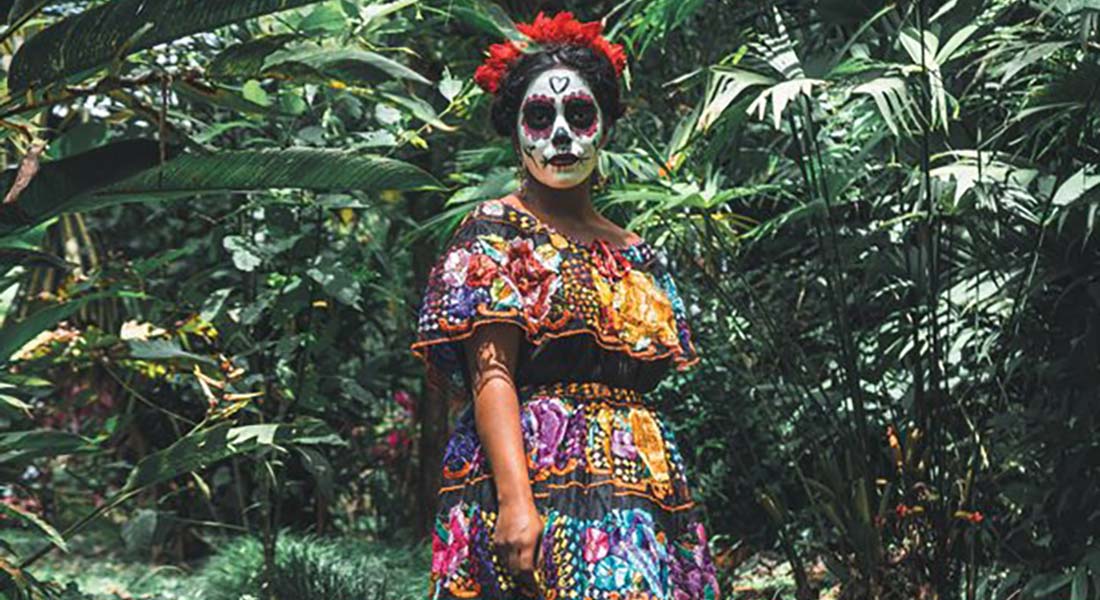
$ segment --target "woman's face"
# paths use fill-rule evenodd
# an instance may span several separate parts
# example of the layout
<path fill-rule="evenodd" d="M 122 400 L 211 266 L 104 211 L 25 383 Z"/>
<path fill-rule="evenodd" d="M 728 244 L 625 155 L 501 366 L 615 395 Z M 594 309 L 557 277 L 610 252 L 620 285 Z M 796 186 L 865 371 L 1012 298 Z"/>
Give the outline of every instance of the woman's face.
<path fill-rule="evenodd" d="M 517 137 L 524 166 L 533 177 L 549 187 L 558 188 L 574 187 L 587 179 L 597 165 L 597 152 L 604 134 L 603 117 L 595 96 L 582 76 L 571 67 L 557 66 L 542 72 L 528 84 L 517 118 Z"/>

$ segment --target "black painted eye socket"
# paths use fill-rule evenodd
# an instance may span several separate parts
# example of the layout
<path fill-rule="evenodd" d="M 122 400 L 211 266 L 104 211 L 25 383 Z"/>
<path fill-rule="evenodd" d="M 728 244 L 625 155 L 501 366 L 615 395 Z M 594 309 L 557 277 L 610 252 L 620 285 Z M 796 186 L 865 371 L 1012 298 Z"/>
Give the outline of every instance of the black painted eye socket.
<path fill-rule="evenodd" d="M 533 130 L 543 130 L 549 128 L 553 123 L 555 116 L 555 110 L 552 104 L 540 101 L 528 102 L 523 109 L 523 121 L 526 126 Z"/>
<path fill-rule="evenodd" d="M 586 129 L 590 127 L 596 119 L 597 113 L 595 104 L 592 101 L 585 99 L 578 98 L 569 100 L 565 106 L 565 115 L 568 122 L 574 127 L 580 129 Z"/>

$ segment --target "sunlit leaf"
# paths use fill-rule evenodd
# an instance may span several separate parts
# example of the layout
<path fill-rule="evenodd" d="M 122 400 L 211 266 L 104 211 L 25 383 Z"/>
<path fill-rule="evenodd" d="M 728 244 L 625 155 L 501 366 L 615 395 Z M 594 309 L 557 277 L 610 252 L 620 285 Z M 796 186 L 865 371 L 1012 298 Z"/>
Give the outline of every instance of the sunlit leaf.
<path fill-rule="evenodd" d="M 235 0 L 231 2 L 212 0 L 112 0 L 65 19 L 36 34 L 20 47 L 12 59 L 8 77 L 9 88 L 14 91 L 53 83 L 104 65 L 120 54 L 129 54 L 192 34 L 239 22 L 253 17 L 313 3 L 318 0 Z"/>

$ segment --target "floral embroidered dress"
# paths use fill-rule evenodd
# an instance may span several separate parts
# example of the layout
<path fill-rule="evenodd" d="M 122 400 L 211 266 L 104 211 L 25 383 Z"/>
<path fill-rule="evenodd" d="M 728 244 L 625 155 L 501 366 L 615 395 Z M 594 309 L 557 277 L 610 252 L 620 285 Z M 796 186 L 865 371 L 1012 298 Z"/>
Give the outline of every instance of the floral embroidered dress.
<path fill-rule="evenodd" d="M 501 322 L 517 325 L 523 332 L 515 376 L 527 462 L 536 505 L 545 522 L 536 567 L 542 575 L 541 596 L 546 599 L 611 600 L 643 599 L 716 600 L 720 597 L 700 508 L 693 502 L 680 449 L 648 393 L 672 367 L 683 371 L 698 361 L 684 307 L 662 253 L 643 240 L 622 248 L 600 239 L 584 244 L 565 236 L 517 205 L 495 199 L 481 202 L 463 220 L 431 272 L 419 313 L 417 337 L 411 350 L 426 363 L 430 380 L 448 387 L 462 407 L 445 451 L 439 509 L 433 532 L 429 598 L 530 598 L 493 550 L 491 536 L 498 511 L 492 471 L 477 435 L 462 342 L 482 323 Z"/>

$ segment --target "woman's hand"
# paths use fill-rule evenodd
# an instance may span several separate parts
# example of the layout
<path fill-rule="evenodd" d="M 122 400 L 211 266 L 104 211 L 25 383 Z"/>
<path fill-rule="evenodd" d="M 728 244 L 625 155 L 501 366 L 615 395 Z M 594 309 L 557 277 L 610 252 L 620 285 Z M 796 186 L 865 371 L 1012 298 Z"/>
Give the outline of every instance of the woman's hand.
<path fill-rule="evenodd" d="M 533 573 L 538 557 L 538 545 L 541 540 L 543 521 L 533 502 L 519 502 L 500 505 L 499 512 L 492 536 L 492 543 L 507 568 L 513 572 L 517 577 L 533 583 Z"/>
<path fill-rule="evenodd" d="M 511 324 L 493 323 L 479 327 L 464 343 L 468 370 L 471 375 L 475 418 L 478 434 L 487 455 L 495 485 L 499 510 L 491 541 L 507 569 L 512 571 L 521 584 L 533 584 L 537 552 L 543 526 L 542 517 L 537 512 L 529 478 L 528 461 L 520 419 L 521 411 L 513 378 L 522 330 Z"/>

